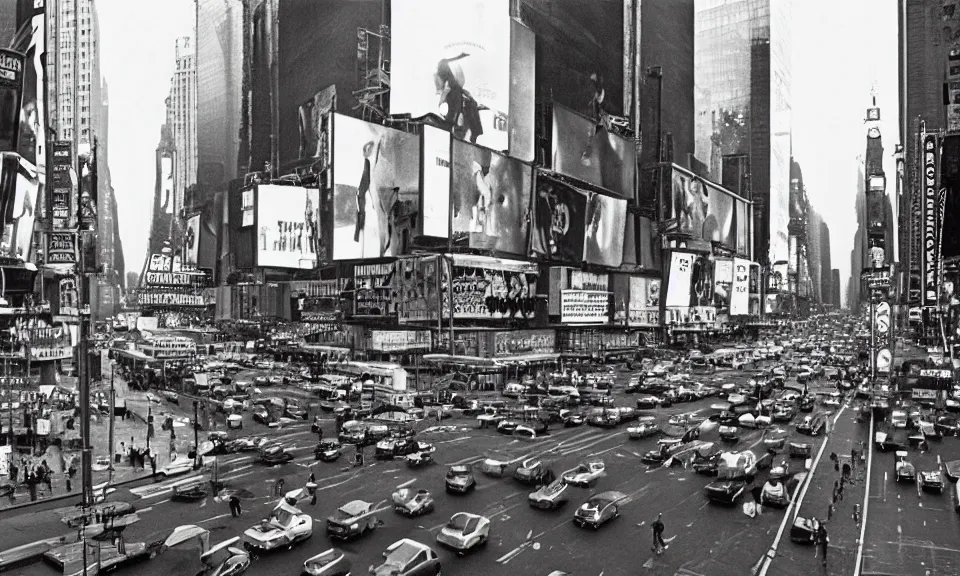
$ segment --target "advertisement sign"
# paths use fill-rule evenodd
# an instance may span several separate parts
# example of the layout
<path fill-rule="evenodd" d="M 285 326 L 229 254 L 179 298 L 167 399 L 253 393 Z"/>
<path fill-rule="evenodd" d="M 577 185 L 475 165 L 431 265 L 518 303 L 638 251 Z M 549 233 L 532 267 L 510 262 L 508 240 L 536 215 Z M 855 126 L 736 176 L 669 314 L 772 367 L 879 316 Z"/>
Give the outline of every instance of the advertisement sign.
<path fill-rule="evenodd" d="M 163 213 L 170 215 L 174 214 L 176 200 L 174 193 L 173 170 L 173 157 L 165 156 L 160 157 L 160 179 L 159 183 L 160 189 L 160 207 Z"/>
<path fill-rule="evenodd" d="M 745 259 L 735 258 L 733 262 L 733 277 L 731 286 L 730 307 L 730 315 L 734 316 L 741 315 L 747 315 L 749 312 L 749 295 L 751 262 Z"/>
<path fill-rule="evenodd" d="M 74 161 L 72 142 L 63 140 L 53 141 L 49 166 L 51 176 L 48 180 L 47 187 L 52 190 L 48 198 L 48 213 L 52 216 L 53 230 L 62 230 L 70 227 L 72 216 L 74 212 L 73 193 L 75 184 L 72 179 L 71 172 Z"/>
<path fill-rule="evenodd" d="M 320 169 L 326 168 L 329 164 L 329 136 L 330 114 L 335 110 L 336 92 L 336 86 L 332 85 L 323 89 L 300 106 L 298 110 L 298 124 L 300 140 L 299 151 L 299 158 L 314 158 L 320 161 Z"/>
<path fill-rule="evenodd" d="M 393 290 L 391 284 L 395 269 L 393 263 L 385 264 L 359 265 L 354 268 L 354 308 L 353 315 L 358 316 L 383 317 L 392 315 L 394 311 L 394 304 L 396 300 L 393 296 Z"/>
<path fill-rule="evenodd" d="M 241 227 L 247 227 L 255 225 L 255 210 L 256 206 L 254 189 L 253 188 L 241 191 Z"/>
<path fill-rule="evenodd" d="M 530 245 L 533 253 L 551 260 L 578 264 L 583 260 L 587 198 L 583 191 L 538 173 L 536 181 L 536 193 L 534 199 L 533 222 Z"/>
<path fill-rule="evenodd" d="M 54 232 L 49 237 L 47 263 L 54 265 L 72 265 L 76 263 L 78 259 L 77 242 L 77 237 L 76 233 L 68 232 Z"/>
<path fill-rule="evenodd" d="M 510 82 L 509 105 L 509 152 L 511 156 L 526 162 L 532 162 L 535 158 L 535 113 L 536 43 L 536 34 L 516 19 L 511 19 Z"/>
<path fill-rule="evenodd" d="M 751 255 L 752 249 L 750 241 L 750 227 L 751 215 L 750 207 L 747 202 L 735 202 L 735 210 L 737 226 L 737 238 L 736 249 L 737 253 L 745 255 Z"/>
<path fill-rule="evenodd" d="M 335 322 L 342 316 L 339 295 L 337 296 L 302 296 L 296 299 L 296 307 L 293 319 L 295 321 L 306 323 L 326 323 Z"/>
<path fill-rule="evenodd" d="M 154 357 L 159 359 L 166 358 L 182 358 L 196 355 L 196 344 L 192 339 L 181 337 L 159 337 L 150 339 L 143 347 L 145 351 Z"/>
<path fill-rule="evenodd" d="M 441 272 L 440 256 L 423 256 L 425 257 L 400 258 L 394 264 L 396 270 L 393 281 L 396 287 L 396 306 L 399 323 L 429 321 L 436 321 L 439 317 L 439 292 L 441 284 L 440 276 Z"/>
<path fill-rule="evenodd" d="M 429 351 L 431 348 L 431 332 L 424 330 L 415 331 L 405 330 L 372 330 L 370 340 L 370 349 L 374 351 L 387 352 Z"/>
<path fill-rule="evenodd" d="M 391 61 L 390 114 L 410 114 L 415 117 L 433 114 L 440 116 L 456 137 L 496 150 L 508 150 L 508 117 L 510 113 L 511 29 L 510 5 L 508 0 L 460 0 L 453 7 L 448 0 L 394 0 L 391 4 Z M 424 16 L 449 14 L 468 26 L 452 26 L 444 18 Z"/>
<path fill-rule="evenodd" d="M 163 307 L 167 306 L 178 307 L 204 307 L 208 304 L 204 295 L 148 290 L 141 290 L 138 294 L 138 301 L 140 306 L 154 306 Z"/>
<path fill-rule="evenodd" d="M 164 272 L 149 270 L 143 275 L 142 282 L 142 286 L 164 286 L 195 287 L 205 287 L 209 282 L 210 278 L 208 274 L 201 272 Z"/>
<path fill-rule="evenodd" d="M 187 220 L 182 241 L 182 261 L 183 265 L 191 269 L 197 266 L 199 243 L 201 229 L 200 224 L 201 215 L 197 214 Z"/>
<path fill-rule="evenodd" d="M 797 274 L 798 252 L 798 237 L 790 234 L 788 241 L 788 259 L 787 270 L 789 275 L 793 275 Z"/>
<path fill-rule="evenodd" d="M 37 204 L 41 191 L 40 174 L 34 166 L 13 154 L 4 155 L 0 168 L 0 219 L 3 223 L 0 245 L 0 255 L 26 261 L 30 260 Z"/>
<path fill-rule="evenodd" d="M 787 263 L 782 263 L 780 264 L 774 264 L 771 269 L 771 271 L 767 278 L 767 294 L 773 294 L 786 293 L 787 289 L 788 274 Z"/>
<path fill-rule="evenodd" d="M 579 324 L 604 324 L 610 321 L 612 293 L 605 291 L 583 290 L 561 290 L 561 322 Z"/>
<path fill-rule="evenodd" d="M 626 219 L 627 201 L 596 193 L 592 193 L 587 201 L 586 220 L 583 259 L 587 263 L 610 267 L 620 267 L 623 261 L 624 235 Z"/>
<path fill-rule="evenodd" d="M 945 137 L 943 141 L 940 167 L 942 200 L 943 206 L 942 217 L 944 223 L 960 222 L 960 135 L 952 134 Z M 952 225 L 944 225 L 942 229 L 942 236 L 940 240 L 940 258 L 955 258 L 960 256 L 960 226 Z"/>
<path fill-rule="evenodd" d="M 553 107 L 552 149 L 552 169 L 557 172 L 609 190 L 629 200 L 635 200 L 636 145 L 633 140 L 611 133 L 601 124 L 555 103 Z"/>
<path fill-rule="evenodd" d="M 532 168 L 521 162 L 480 147 L 454 139 L 451 196 L 454 234 L 468 236 L 470 248 L 524 255 L 527 253 L 529 226 L 528 219 L 531 192 Z"/>
<path fill-rule="evenodd" d="M 74 317 L 79 316 L 79 296 L 76 281 L 73 277 L 65 277 L 59 279 L 57 284 L 58 288 L 59 306 L 56 313 L 61 316 Z"/>
<path fill-rule="evenodd" d="M 627 324 L 632 327 L 657 327 L 660 323 L 660 279 L 647 277 L 631 276 L 629 280 L 629 308 Z"/>
<path fill-rule="evenodd" d="M 890 347 L 891 313 L 890 303 L 881 300 L 874 308 L 875 354 L 875 367 L 877 371 L 882 374 L 889 373 L 891 369 L 892 357 Z"/>
<path fill-rule="evenodd" d="M 697 255 L 694 259 L 691 274 L 690 299 L 689 306 L 696 307 L 713 306 L 714 302 L 715 277 L 714 272 L 714 261 L 709 257 L 705 255 Z"/>
<path fill-rule="evenodd" d="M 923 199 L 923 306 L 935 306 L 937 298 L 937 274 L 938 214 L 938 198 L 939 180 L 938 176 L 939 138 L 936 134 L 927 134 L 922 136 Z"/>
<path fill-rule="evenodd" d="M 552 330 L 514 330 L 516 331 L 495 332 L 494 337 L 494 352 L 496 356 L 501 356 L 531 354 L 548 354 L 556 351 L 556 332 Z"/>
<path fill-rule="evenodd" d="M 29 45 L 25 52 L 21 109 L 19 116 L 19 153 L 23 159 L 37 168 L 45 176 L 46 159 L 44 153 L 46 145 L 45 124 L 45 96 L 43 79 L 44 75 L 46 24 L 42 0 L 35 0 L 33 15 L 30 21 L 31 32 Z"/>
<path fill-rule="evenodd" d="M 539 269 L 537 264 L 527 262 L 466 255 L 455 255 L 451 282 L 444 282 L 440 300 L 443 318 L 449 318 L 450 301 L 448 286 L 453 285 L 454 319 L 510 319 L 531 318 L 535 312 L 536 296 L 536 285 Z M 443 259 L 444 268 L 449 268 L 449 260 Z"/>
<path fill-rule="evenodd" d="M 734 260 L 727 258 L 716 258 L 714 262 L 714 285 L 713 304 L 717 309 L 719 314 L 728 314 L 731 306 L 733 290 L 734 276 Z"/>
<path fill-rule="evenodd" d="M 421 180 L 422 234 L 425 236 L 446 238 L 449 234 L 451 167 L 451 137 L 449 133 L 426 124 L 422 127 L 421 142 L 421 151 L 422 165 Z"/>
<path fill-rule="evenodd" d="M 418 136 L 334 113 L 333 178 L 334 183 L 333 232 L 333 260 L 391 257 L 403 253 L 402 239 L 415 235 L 411 219 L 419 209 L 419 162 L 420 144 Z"/>
<path fill-rule="evenodd" d="M 731 250 L 740 251 L 741 236 L 748 236 L 748 221 L 740 221 L 738 217 L 744 210 L 737 205 L 746 207 L 746 201 L 736 197 L 722 188 L 674 165 L 670 177 L 670 194 L 663 197 L 663 217 L 671 223 L 668 231 L 685 235 L 692 239 L 719 244 Z"/>
<path fill-rule="evenodd" d="M 695 257 L 692 253 L 674 252 L 671 255 L 671 260 L 665 305 L 668 307 L 689 306 L 691 297 L 691 282 L 693 275 L 693 269 Z"/>
<path fill-rule="evenodd" d="M 25 63 L 25 58 L 23 54 L 6 49 L 0 49 L 0 151 L 19 151 L 18 143 L 20 130 L 21 107 L 23 98 Z"/>
<path fill-rule="evenodd" d="M 294 186 L 260 185 L 257 189 L 257 217 L 258 237 L 257 266 L 296 269 L 311 269 L 316 267 L 321 239 L 319 190 Z"/>

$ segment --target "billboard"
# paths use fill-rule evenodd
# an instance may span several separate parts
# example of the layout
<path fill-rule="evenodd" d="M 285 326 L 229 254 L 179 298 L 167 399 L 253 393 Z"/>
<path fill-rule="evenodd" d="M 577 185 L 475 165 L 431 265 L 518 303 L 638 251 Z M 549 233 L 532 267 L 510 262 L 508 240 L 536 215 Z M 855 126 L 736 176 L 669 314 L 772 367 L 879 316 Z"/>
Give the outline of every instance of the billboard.
<path fill-rule="evenodd" d="M 454 255 L 453 260 L 453 271 L 449 273 L 449 260 L 441 260 L 445 269 L 444 276 L 452 277 L 452 282 L 443 282 L 440 302 L 443 317 L 448 318 L 450 314 L 449 285 L 453 285 L 453 315 L 455 319 L 524 319 L 533 317 L 536 303 L 536 285 L 539 272 L 537 264 L 528 262 L 467 255 Z"/>
<path fill-rule="evenodd" d="M 713 306 L 715 285 L 714 262 L 709 256 L 703 255 L 696 255 L 694 259 L 691 274 L 690 299 L 689 305 L 692 307 L 700 307 Z"/>
<path fill-rule="evenodd" d="M 47 249 L 47 263 L 51 265 L 75 265 L 78 259 L 77 236 L 75 232 L 54 232 L 50 234 Z"/>
<path fill-rule="evenodd" d="M 44 87 L 45 35 L 46 35 L 44 10 L 42 2 L 34 2 L 34 13 L 27 25 L 32 29 L 28 48 L 25 52 L 22 99 L 19 117 L 19 154 L 28 162 L 32 164 L 41 172 L 45 170 L 45 159 L 43 151 L 46 145 L 44 105 L 45 99 Z"/>
<path fill-rule="evenodd" d="M 630 276 L 629 281 L 629 302 L 628 325 L 632 327 L 655 327 L 660 325 L 660 279 L 640 276 Z"/>
<path fill-rule="evenodd" d="M 196 268 L 198 260 L 198 253 L 200 241 L 201 228 L 200 223 L 201 215 L 197 214 L 188 219 L 184 232 L 181 244 L 182 252 L 182 262 L 185 267 L 190 268 Z"/>
<path fill-rule="evenodd" d="M 510 86 L 509 101 L 509 152 L 512 157 L 531 163 L 535 158 L 535 106 L 536 50 L 536 34 L 519 21 L 511 18 Z"/>
<path fill-rule="evenodd" d="M 636 147 L 633 141 L 610 132 L 597 122 L 555 103 L 553 108 L 552 149 L 552 169 L 557 172 L 609 190 L 630 200 L 635 200 Z"/>
<path fill-rule="evenodd" d="M 49 165 L 51 176 L 48 180 L 48 188 L 50 192 L 47 199 L 48 212 L 51 216 L 53 230 L 63 230 L 70 227 L 73 214 L 75 210 L 75 204 L 72 200 L 74 195 L 75 185 L 72 175 L 73 161 L 74 157 L 73 153 L 72 142 L 63 140 L 53 141 L 51 152 L 52 156 Z"/>
<path fill-rule="evenodd" d="M 411 228 L 411 217 L 418 211 L 419 197 L 419 159 L 420 145 L 418 136 L 334 113 L 333 175 L 334 189 L 333 227 L 333 260 L 391 257 L 403 252 L 402 243 L 416 232 Z"/>
<path fill-rule="evenodd" d="M 797 267 L 799 254 L 798 253 L 798 237 L 794 235 L 790 235 L 788 239 L 788 274 L 793 275 L 798 273 Z"/>
<path fill-rule="evenodd" d="M 733 273 L 731 286 L 730 305 L 730 315 L 736 316 L 749 314 L 749 294 L 751 262 L 747 260 L 739 258 L 734 258 L 733 263 Z"/>
<path fill-rule="evenodd" d="M 556 351 L 556 331 L 548 329 L 541 329 L 537 330 L 515 330 L 503 332 L 495 332 L 493 340 L 495 356 L 501 356 L 532 354 L 548 354 Z"/>
<path fill-rule="evenodd" d="M 939 211 L 938 206 L 938 197 L 939 181 L 938 168 L 940 148 L 939 138 L 936 134 L 926 133 L 922 135 L 922 149 L 923 221 L 923 268 L 922 272 L 923 306 L 935 306 L 937 302 L 937 255 Z"/>
<path fill-rule="evenodd" d="M 891 314 L 891 308 L 889 303 L 885 301 L 880 301 L 874 308 L 874 325 L 875 335 L 874 352 L 874 365 L 878 373 L 885 374 L 891 372 L 892 357 L 890 348 Z"/>
<path fill-rule="evenodd" d="M 439 317 L 439 308 L 441 280 L 441 274 L 440 255 L 400 258 L 394 263 L 395 271 L 393 282 L 396 287 L 396 309 L 399 323 L 430 321 L 436 321 Z"/>
<path fill-rule="evenodd" d="M 390 114 L 410 114 L 415 117 L 433 114 L 440 116 L 456 137 L 497 150 L 507 150 L 509 145 L 508 126 L 510 97 L 511 45 L 511 24 L 509 0 L 461 0 L 452 6 L 449 0 L 394 0 L 391 4 L 391 63 Z M 457 21 L 470 24 L 465 26 L 453 26 L 442 17 L 424 18 L 454 13 Z"/>
<path fill-rule="evenodd" d="M 0 239 L 0 255 L 25 260 L 29 260 L 38 197 L 40 192 L 40 179 L 36 168 L 14 153 L 0 155 L 0 224 L 2 224 L 2 239 Z"/>
<path fill-rule="evenodd" d="M 166 214 L 173 214 L 175 209 L 175 200 L 173 190 L 173 162 L 171 157 L 163 155 L 160 159 L 160 197 L 161 209 Z"/>
<path fill-rule="evenodd" d="M 320 161 L 322 167 L 327 167 L 329 160 L 329 154 L 330 114 L 334 111 L 337 92 L 334 84 L 323 89 L 298 107 L 298 124 L 300 141 L 299 158 L 314 158 Z"/>
<path fill-rule="evenodd" d="M 25 64 L 25 55 L 11 50 L 0 49 L 0 151 L 19 151 L 18 143 L 20 131 L 21 104 L 23 99 Z"/>
<path fill-rule="evenodd" d="M 691 285 L 695 255 L 682 252 L 672 252 L 665 306 L 670 307 L 685 307 L 690 305 L 691 295 Z"/>
<path fill-rule="evenodd" d="M 689 236 L 693 239 L 720 244 L 728 249 L 743 252 L 740 244 L 747 245 L 749 236 L 747 218 L 739 219 L 746 211 L 746 201 L 736 197 L 722 188 L 673 165 L 669 182 L 669 194 L 663 194 L 663 218 L 671 222 L 673 232 Z"/>
<path fill-rule="evenodd" d="M 941 189 L 944 195 L 943 201 L 944 205 L 942 217 L 945 223 L 960 222 L 960 135 L 949 135 L 944 138 L 941 159 Z M 941 248 L 941 258 L 955 258 L 960 256 L 960 226 L 952 225 L 947 225 L 942 227 Z"/>
<path fill-rule="evenodd" d="M 589 197 L 587 204 L 583 259 L 587 263 L 610 267 L 620 267 L 623 261 L 624 237 L 627 201 L 596 193 L 592 193 Z"/>
<path fill-rule="evenodd" d="M 714 261 L 714 279 L 713 304 L 717 309 L 719 313 L 728 313 L 731 306 L 734 275 L 734 260 L 729 258 L 716 258 Z"/>
<path fill-rule="evenodd" d="M 449 133 L 435 127 L 424 124 L 421 136 L 421 156 L 422 164 L 421 179 L 422 235 L 433 237 L 446 238 L 449 234 L 451 167 L 451 137 Z"/>
<path fill-rule="evenodd" d="M 587 202 L 586 194 L 578 189 L 539 173 L 536 180 L 536 191 L 533 202 L 533 220 L 530 245 L 533 253 L 551 260 L 572 263 L 581 263 L 584 251 L 585 221 Z"/>
<path fill-rule="evenodd" d="M 257 189 L 256 207 L 257 213 L 257 266 L 296 269 L 311 269 L 316 267 L 320 240 L 320 221 L 319 190 L 294 186 L 260 185 Z"/>
<path fill-rule="evenodd" d="M 532 168 L 522 162 L 481 147 L 454 139 L 452 149 L 453 157 L 451 187 L 452 230 L 455 234 L 468 236 L 470 248 L 488 250 L 523 255 L 527 253 L 529 227 L 528 217 L 530 206 Z"/>

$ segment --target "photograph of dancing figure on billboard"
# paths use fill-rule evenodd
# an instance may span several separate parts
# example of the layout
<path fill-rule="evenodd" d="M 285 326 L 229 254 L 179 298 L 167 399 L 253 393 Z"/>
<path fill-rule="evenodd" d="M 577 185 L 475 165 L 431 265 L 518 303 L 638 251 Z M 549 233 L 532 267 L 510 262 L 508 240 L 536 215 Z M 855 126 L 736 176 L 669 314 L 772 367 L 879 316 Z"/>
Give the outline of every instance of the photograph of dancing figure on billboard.
<path fill-rule="evenodd" d="M 467 236 L 471 248 L 518 254 L 526 254 L 529 228 L 528 215 L 530 206 L 532 167 L 487 149 L 458 140 L 453 141 L 453 181 L 452 190 L 453 230 L 455 237 Z"/>
<path fill-rule="evenodd" d="M 533 254 L 555 261 L 578 264 L 582 261 L 584 249 L 586 204 L 587 200 L 586 195 L 578 189 L 538 173 L 536 181 L 536 191 L 534 199 L 533 222 L 531 230 L 531 250 Z"/>
<path fill-rule="evenodd" d="M 586 214 L 586 224 L 583 259 L 588 263 L 611 267 L 619 267 L 623 261 L 624 235 L 627 201 L 600 194 L 594 193 L 589 196 Z"/>
<path fill-rule="evenodd" d="M 419 207 L 419 165 L 420 137 L 339 114 L 334 114 L 334 200 L 334 237 L 333 260 L 390 257 L 402 253 L 402 243 L 415 234 L 411 221 Z"/>
<path fill-rule="evenodd" d="M 552 167 L 554 171 L 604 188 L 631 200 L 635 199 L 634 176 L 636 168 L 636 149 L 633 141 L 610 132 L 603 122 L 590 119 L 555 103 L 553 109 L 552 154 Z"/>

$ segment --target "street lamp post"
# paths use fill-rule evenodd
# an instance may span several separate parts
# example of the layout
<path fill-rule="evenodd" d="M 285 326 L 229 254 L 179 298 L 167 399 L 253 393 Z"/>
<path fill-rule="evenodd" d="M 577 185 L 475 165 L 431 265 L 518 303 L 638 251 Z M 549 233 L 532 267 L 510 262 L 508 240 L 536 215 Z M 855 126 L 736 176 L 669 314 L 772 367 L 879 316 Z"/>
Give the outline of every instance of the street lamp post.
<path fill-rule="evenodd" d="M 110 472 L 111 478 L 114 471 L 115 437 L 115 406 L 116 402 L 115 387 L 115 363 L 111 360 L 110 398 L 110 407 L 109 412 L 110 416 L 109 427 L 109 448 L 108 455 L 109 461 L 108 472 Z"/>
<path fill-rule="evenodd" d="M 198 439 L 199 433 L 199 401 L 195 400 L 193 401 L 194 415 L 193 427 L 194 429 L 194 469 L 199 469 L 200 465 L 199 443 Z"/>

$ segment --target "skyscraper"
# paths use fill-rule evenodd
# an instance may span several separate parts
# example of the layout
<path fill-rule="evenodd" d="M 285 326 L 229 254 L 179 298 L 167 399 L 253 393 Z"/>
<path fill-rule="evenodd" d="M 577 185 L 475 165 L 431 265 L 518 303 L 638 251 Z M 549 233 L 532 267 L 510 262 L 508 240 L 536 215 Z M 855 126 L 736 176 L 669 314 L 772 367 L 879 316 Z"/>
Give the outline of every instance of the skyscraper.
<path fill-rule="evenodd" d="M 821 287 L 821 291 L 824 303 L 839 308 L 840 304 L 839 300 L 835 298 L 833 270 L 832 266 L 830 230 L 826 222 L 821 221 L 820 225 L 820 229 Z"/>
<path fill-rule="evenodd" d="M 841 286 L 839 269 L 831 269 L 831 299 L 834 307 L 838 310 L 844 307 L 841 299 Z"/>
<path fill-rule="evenodd" d="M 169 98 L 167 103 L 169 107 L 168 114 L 173 142 L 173 173 L 174 213 L 178 215 L 185 206 L 184 202 L 185 192 L 188 187 L 196 183 L 197 173 L 197 120 L 196 61 L 193 37 L 187 36 L 176 39 L 176 66 L 171 82 Z"/>
<path fill-rule="evenodd" d="M 696 4 L 695 27 L 695 68 L 696 158 L 706 164 L 712 179 L 754 201 L 754 258 L 770 265 L 788 260 L 788 240 L 791 139 L 791 58 L 792 40 L 790 25 L 792 6 L 790 0 L 698 0 Z"/>
<path fill-rule="evenodd" d="M 99 40 L 99 23 L 94 0 L 62 0 L 47 7 L 47 19 L 52 46 L 47 61 L 49 115 L 51 127 L 59 139 L 91 144 L 93 132 L 105 142 L 106 134 L 101 125 L 101 88 Z M 74 130 L 79 130 L 79 140 Z"/>

